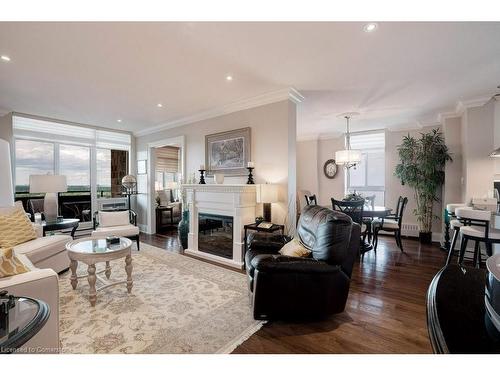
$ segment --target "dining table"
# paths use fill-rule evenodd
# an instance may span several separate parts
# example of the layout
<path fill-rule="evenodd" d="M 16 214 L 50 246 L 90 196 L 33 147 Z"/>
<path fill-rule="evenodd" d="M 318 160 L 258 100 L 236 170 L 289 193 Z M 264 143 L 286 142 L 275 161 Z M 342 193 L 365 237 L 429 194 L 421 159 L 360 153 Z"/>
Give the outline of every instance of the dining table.
<path fill-rule="evenodd" d="M 379 206 L 375 205 L 375 206 L 368 205 L 363 207 L 363 218 L 370 219 L 363 222 L 367 227 L 367 236 L 368 242 L 363 241 L 362 246 L 361 253 L 364 253 L 373 249 L 373 244 L 372 246 L 371 241 L 373 230 L 371 223 L 371 220 L 375 218 L 385 218 L 390 215 L 393 209 L 385 206 Z M 331 206 L 324 206 L 330 209 L 331 209 Z"/>

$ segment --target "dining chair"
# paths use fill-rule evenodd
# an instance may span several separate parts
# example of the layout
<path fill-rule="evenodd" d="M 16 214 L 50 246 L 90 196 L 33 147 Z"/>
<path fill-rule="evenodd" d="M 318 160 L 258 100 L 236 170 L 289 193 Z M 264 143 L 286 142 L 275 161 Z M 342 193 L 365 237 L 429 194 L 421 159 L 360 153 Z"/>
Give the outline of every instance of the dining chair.
<path fill-rule="evenodd" d="M 397 217 L 404 197 L 400 196 L 398 198 L 396 207 L 393 214 L 386 215 L 385 219 L 394 219 L 394 221 Z"/>
<path fill-rule="evenodd" d="M 343 213 L 351 217 L 352 221 L 360 225 L 362 238 L 362 243 L 364 243 L 366 238 L 367 232 L 367 227 L 365 223 L 363 223 L 363 216 L 365 200 L 364 199 L 353 201 L 336 200 L 333 198 L 331 198 L 332 205 L 332 209 Z"/>
<path fill-rule="evenodd" d="M 398 206 L 397 214 L 391 218 L 388 219 L 386 218 L 375 219 L 373 222 L 374 236 L 374 247 L 375 252 L 378 244 L 378 232 L 381 230 L 388 232 L 394 232 L 397 246 L 400 248 L 401 252 L 404 252 L 402 243 L 401 234 L 402 223 L 403 217 L 408 200 L 406 196 L 400 201 L 402 202 Z"/>
<path fill-rule="evenodd" d="M 307 205 L 317 205 L 317 199 L 315 194 L 309 196 L 307 195 L 305 195 L 305 197 Z"/>
<path fill-rule="evenodd" d="M 500 230 L 496 229 L 490 228 L 490 223 L 492 214 L 491 211 L 460 207 L 455 210 L 456 217 L 464 224 L 460 229 L 460 233 L 462 237 L 459 259 L 459 264 L 462 264 L 464 259 L 466 248 L 469 240 L 475 241 L 473 261 L 473 265 L 479 269 L 481 262 L 480 242 L 485 242 L 486 251 L 488 256 L 492 256 L 492 245 L 495 244 L 500 243 Z"/>
<path fill-rule="evenodd" d="M 363 199 L 365 199 L 365 206 L 370 207 L 373 211 L 375 206 L 375 201 L 376 195 L 370 195 L 372 196 L 367 196 Z"/>
<path fill-rule="evenodd" d="M 455 251 L 455 246 L 458 238 L 460 234 L 460 228 L 464 225 L 460 220 L 456 218 L 456 214 L 455 213 L 457 208 L 467 207 L 466 203 L 459 203 L 457 204 L 447 204 L 446 209 L 447 213 L 451 219 L 449 222 L 451 227 L 453 231 L 453 235 L 451 243 L 449 248 L 447 257 L 446 261 L 446 265 L 450 264 L 452 258 Z"/>

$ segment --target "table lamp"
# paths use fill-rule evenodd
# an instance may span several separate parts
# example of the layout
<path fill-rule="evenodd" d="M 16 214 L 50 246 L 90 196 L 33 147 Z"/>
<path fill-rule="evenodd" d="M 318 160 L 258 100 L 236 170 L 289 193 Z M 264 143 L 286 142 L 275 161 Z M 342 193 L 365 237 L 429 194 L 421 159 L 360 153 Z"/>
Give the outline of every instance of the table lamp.
<path fill-rule="evenodd" d="M 9 144 L 7 141 L 0 139 L 0 170 L 4 172 L 2 172 L 2 178 L 0 178 L 0 207 L 10 207 L 14 205 L 14 200 L 12 180 L 12 174 L 10 158 L 10 149 Z"/>
<path fill-rule="evenodd" d="M 257 203 L 263 203 L 263 211 L 264 221 L 271 222 L 271 203 L 278 203 L 278 185 L 272 184 L 262 184 L 259 189 L 257 189 Z"/>
<path fill-rule="evenodd" d="M 55 222 L 58 216 L 58 197 L 57 193 L 63 192 L 67 192 L 67 185 L 66 176 L 60 175 L 30 175 L 29 179 L 30 193 L 45 193 L 44 204 L 44 214 L 47 222 Z"/>

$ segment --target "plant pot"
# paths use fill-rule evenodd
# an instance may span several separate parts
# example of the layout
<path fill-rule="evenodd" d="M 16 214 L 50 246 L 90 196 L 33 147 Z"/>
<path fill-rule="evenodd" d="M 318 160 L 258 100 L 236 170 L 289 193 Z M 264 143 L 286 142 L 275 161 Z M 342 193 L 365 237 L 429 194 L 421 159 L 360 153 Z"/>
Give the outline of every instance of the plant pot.
<path fill-rule="evenodd" d="M 420 243 L 425 244 L 431 244 L 432 242 L 432 232 L 419 232 L 419 235 Z"/>
<path fill-rule="evenodd" d="M 189 222 L 189 211 L 187 210 L 182 212 L 182 220 L 179 222 L 178 227 L 178 235 L 180 244 L 183 250 L 187 249 L 188 248 L 188 244 Z"/>

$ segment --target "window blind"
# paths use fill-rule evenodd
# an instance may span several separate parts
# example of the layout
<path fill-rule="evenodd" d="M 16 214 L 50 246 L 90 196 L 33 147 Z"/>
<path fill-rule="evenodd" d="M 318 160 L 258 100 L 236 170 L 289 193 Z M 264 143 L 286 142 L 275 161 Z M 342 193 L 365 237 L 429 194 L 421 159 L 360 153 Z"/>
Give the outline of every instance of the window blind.
<path fill-rule="evenodd" d="M 385 132 L 378 132 L 376 133 L 363 133 L 355 134 L 357 133 L 351 134 L 350 140 L 351 148 L 364 151 L 377 150 L 385 150 Z"/>
<path fill-rule="evenodd" d="M 179 147 L 165 146 L 167 147 L 156 148 L 156 171 L 160 173 L 162 172 L 166 172 L 179 173 Z"/>
<path fill-rule="evenodd" d="M 83 145 L 95 146 L 100 148 L 124 150 L 129 150 L 131 143 L 131 136 L 127 133 L 100 130 L 84 126 L 68 124 L 56 121 L 44 120 L 14 115 L 13 118 L 13 131 L 15 136 L 38 140 L 44 140 L 53 142 L 72 143 Z"/>

